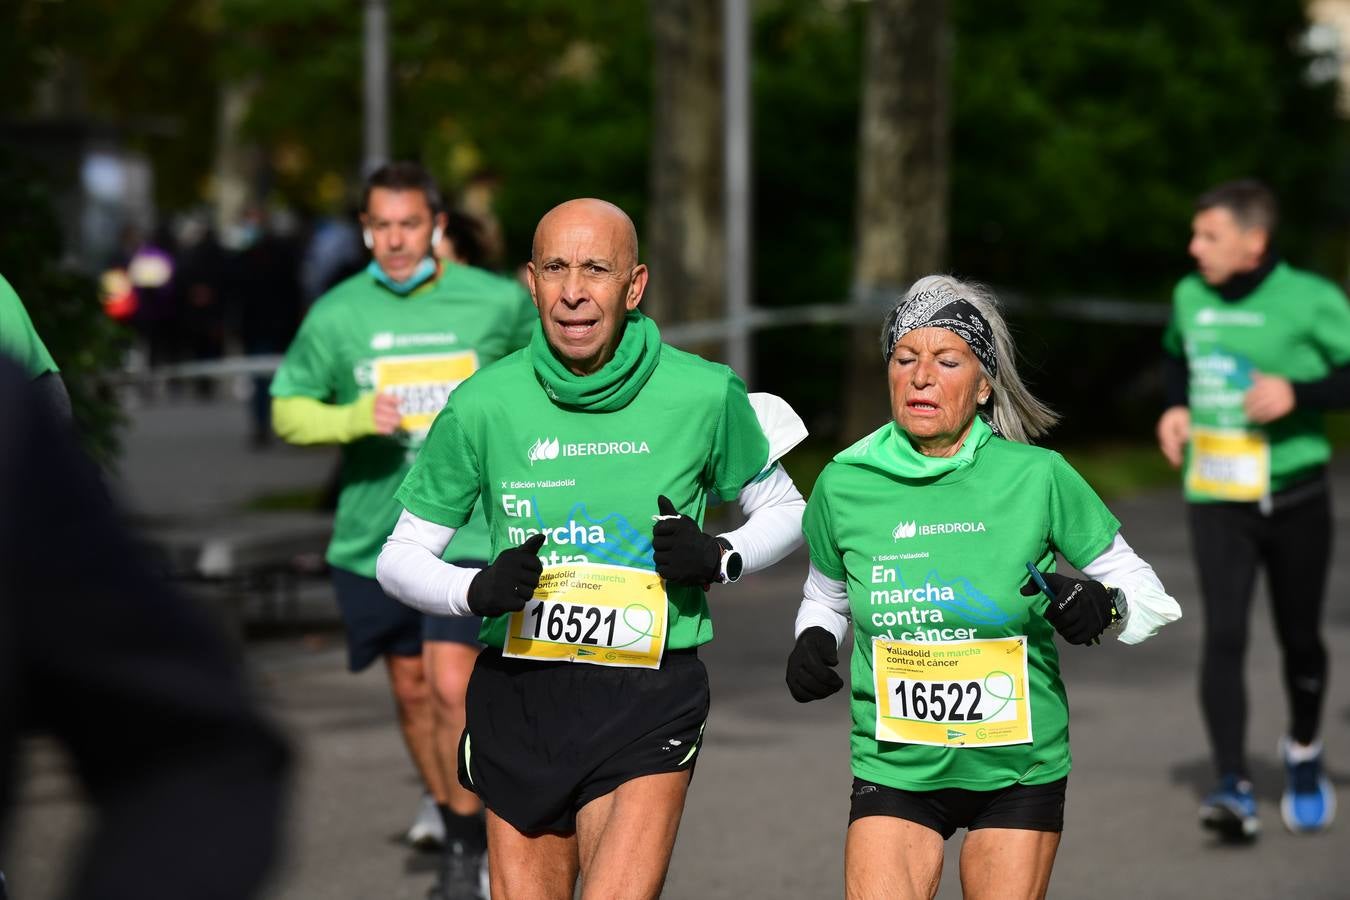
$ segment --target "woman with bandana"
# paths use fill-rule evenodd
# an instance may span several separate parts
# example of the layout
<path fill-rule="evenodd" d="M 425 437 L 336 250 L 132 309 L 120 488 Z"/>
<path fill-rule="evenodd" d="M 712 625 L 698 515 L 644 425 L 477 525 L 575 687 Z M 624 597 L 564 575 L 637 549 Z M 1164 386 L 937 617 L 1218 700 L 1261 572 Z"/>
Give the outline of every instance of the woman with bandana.
<path fill-rule="evenodd" d="M 1054 635 L 1071 644 L 1095 644 L 1109 630 L 1127 645 L 1140 642 L 1181 613 L 1150 567 L 1124 542 L 1118 520 L 1059 454 L 1028 444 L 1056 422 L 1056 416 L 1030 394 L 1016 373 L 1014 348 L 994 297 L 986 289 L 945 276 L 928 276 L 915 283 L 887 318 L 881 341 L 894 420 L 838 454 L 820 475 L 802 521 L 811 559 L 786 678 L 794 698 L 805 703 L 840 690 L 837 654 L 852 621 L 851 689 L 853 785 L 845 864 L 848 898 L 922 898 L 937 894 L 945 841 L 960 827 L 969 831 L 961 852 L 961 881 L 966 898 L 1044 897 L 1061 835 L 1069 756 L 1067 703 Z M 1085 574 L 1075 579 L 1054 573 L 1056 551 Z"/>

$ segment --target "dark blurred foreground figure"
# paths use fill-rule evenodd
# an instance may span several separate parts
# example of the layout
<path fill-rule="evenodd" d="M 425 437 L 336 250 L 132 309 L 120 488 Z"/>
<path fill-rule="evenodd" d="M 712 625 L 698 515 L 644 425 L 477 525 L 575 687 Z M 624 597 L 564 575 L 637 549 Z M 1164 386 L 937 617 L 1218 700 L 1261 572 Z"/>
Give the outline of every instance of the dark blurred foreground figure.
<path fill-rule="evenodd" d="M 51 734 L 67 749 L 98 817 L 75 875 L 72 898 L 162 900 L 247 898 L 254 896 L 275 856 L 289 752 L 246 698 L 240 670 L 206 619 L 152 576 L 90 462 L 78 453 L 66 426 L 59 425 L 17 366 L 0 357 L 0 404 L 8 426 L 0 430 L 0 818 L 12 803 L 20 736 L 34 731 Z"/>
<path fill-rule="evenodd" d="M 1332 823 L 1336 797 L 1325 770 L 1319 729 L 1327 679 L 1327 656 L 1320 630 L 1332 543 L 1332 516 L 1326 469 L 1330 454 L 1322 411 L 1350 407 L 1350 303 L 1335 284 L 1284 263 L 1272 248 L 1278 208 L 1272 192 L 1258 181 L 1244 180 L 1222 184 L 1197 199 L 1189 251 L 1198 268 L 1174 289 L 1172 317 L 1164 339 L 1168 407 L 1156 427 L 1161 450 L 1174 467 L 1183 466 L 1193 548 L 1204 607 L 1201 701 L 1219 782 L 1200 807 L 1201 824 L 1228 839 L 1253 839 L 1260 829 L 1245 751 L 1246 697 L 1243 667 L 1257 566 L 1266 568 L 1273 616 L 1283 658 L 1283 679 L 1290 706 L 1289 730 L 1277 747 L 1287 774 L 1281 805 L 1282 820 L 1292 833 L 1320 831 Z"/>

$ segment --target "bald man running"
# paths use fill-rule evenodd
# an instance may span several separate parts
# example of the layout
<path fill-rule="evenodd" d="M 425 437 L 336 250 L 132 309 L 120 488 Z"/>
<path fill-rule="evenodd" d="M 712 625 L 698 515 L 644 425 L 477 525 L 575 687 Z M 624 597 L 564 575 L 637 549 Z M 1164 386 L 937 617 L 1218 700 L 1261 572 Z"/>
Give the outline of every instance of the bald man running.
<path fill-rule="evenodd" d="M 528 347 L 480 371 L 454 393 L 397 496 L 405 509 L 378 562 L 378 578 L 389 594 L 428 612 L 483 615 L 483 651 L 470 681 L 459 777 L 482 797 L 487 809 L 492 896 L 498 900 L 571 900 L 579 876 L 585 898 L 646 898 L 660 895 L 708 712 L 707 675 L 696 648 L 712 638 L 707 587 L 772 564 L 799 544 L 802 498 L 776 460 L 805 435 L 800 421 L 784 402 L 768 395 L 749 397 L 734 371 L 662 343 L 656 325 L 638 310 L 648 279 L 631 219 L 613 204 L 584 198 L 563 204 L 544 215 L 535 234 L 528 281 L 541 324 Z M 442 563 L 438 555 L 477 503 L 487 516 L 495 562 L 481 573 Z M 737 500 L 749 518 L 743 528 L 713 537 L 700 528 L 709 498 Z"/>

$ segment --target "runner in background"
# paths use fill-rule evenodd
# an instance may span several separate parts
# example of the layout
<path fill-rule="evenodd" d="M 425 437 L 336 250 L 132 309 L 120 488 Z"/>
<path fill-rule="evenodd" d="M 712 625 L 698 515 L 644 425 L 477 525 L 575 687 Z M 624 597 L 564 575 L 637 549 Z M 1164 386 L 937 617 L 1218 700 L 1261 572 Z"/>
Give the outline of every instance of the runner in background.
<path fill-rule="evenodd" d="M 375 579 L 375 560 L 401 509 L 393 494 L 417 456 L 431 423 L 453 391 L 478 369 L 526 343 L 536 316 L 526 294 L 514 282 L 474 268 L 436 261 L 431 251 L 445 225 L 439 193 L 430 176 L 417 163 L 391 163 L 372 174 L 366 188 L 362 214 L 363 238 L 373 258 L 366 270 L 338 284 L 312 306 L 272 383 L 274 425 L 280 436 L 296 444 L 341 443 L 340 489 L 333 536 L 327 555 L 347 632 L 350 670 L 359 671 L 381 658 L 387 669 L 404 738 L 437 811 L 424 806 L 408 837 L 416 843 L 444 839 L 445 852 L 433 897 L 476 896 L 484 840 L 480 802 L 455 779 L 455 750 L 462 727 L 464 689 L 479 648 L 476 618 L 423 615 L 386 596 Z M 489 555 L 486 528 L 478 512 L 443 553 L 465 565 L 482 565 Z"/>
<path fill-rule="evenodd" d="M 824 698 L 844 686 L 835 667 L 852 619 L 851 688 L 853 789 L 844 864 L 848 898 L 932 898 L 938 889 L 946 840 L 960 828 L 968 829 L 959 860 L 965 898 L 1044 898 L 1060 839 L 1069 769 L 1068 708 L 1054 636 L 1074 645 L 1094 644 L 1109 630 L 1133 645 L 1181 614 L 1150 568 L 1123 540 L 1118 521 L 1060 455 L 1028 444 L 1057 420 L 1019 381 L 1009 333 L 990 292 L 944 275 L 917 281 L 887 319 L 881 340 L 894 420 L 834 457 L 817 480 L 803 522 L 811 562 L 785 679 L 799 702 Z M 1056 551 L 1087 575 L 1083 579 L 1054 573 Z"/>
<path fill-rule="evenodd" d="M 1264 566 L 1283 663 L 1282 677 L 1289 704 L 1289 725 L 1277 748 L 1286 773 L 1280 816 L 1291 832 L 1317 832 L 1332 823 L 1336 792 L 1326 775 L 1319 729 L 1329 671 L 1321 626 L 1332 543 L 1332 516 L 1326 468 L 1330 455 L 1322 411 L 1350 407 L 1350 303 L 1336 285 L 1284 263 L 1272 247 L 1278 212 L 1274 195 L 1260 182 L 1244 180 L 1219 185 L 1197 199 L 1189 250 L 1198 268 L 1175 287 L 1171 320 L 1164 339 L 1168 407 L 1157 424 L 1160 449 L 1174 467 L 1184 467 L 1184 489 L 1205 615 L 1199 694 L 1219 782 L 1199 810 L 1202 825 L 1231 840 L 1253 839 L 1260 827 L 1245 746 L 1247 709 L 1244 664 L 1256 571 Z"/>

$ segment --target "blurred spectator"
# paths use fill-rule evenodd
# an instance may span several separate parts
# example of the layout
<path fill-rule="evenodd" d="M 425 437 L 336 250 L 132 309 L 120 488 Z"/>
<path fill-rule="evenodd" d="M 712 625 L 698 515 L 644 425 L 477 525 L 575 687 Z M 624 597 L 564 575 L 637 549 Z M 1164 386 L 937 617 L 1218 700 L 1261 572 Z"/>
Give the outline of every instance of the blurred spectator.
<path fill-rule="evenodd" d="M 183 218 L 178 235 L 180 249 L 175 277 L 179 301 L 180 327 L 184 358 L 188 360 L 216 359 L 224 354 L 225 318 L 221 287 L 224 263 L 224 253 L 207 217 L 193 214 Z M 215 382 L 207 377 L 196 382 L 198 396 L 207 397 L 214 391 Z"/>
<path fill-rule="evenodd" d="M 493 170 L 482 170 L 468 179 L 460 193 L 459 207 L 477 222 L 485 261 L 483 265 L 492 269 L 502 265 L 505 255 L 505 243 L 502 227 L 495 210 L 495 199 L 501 185 L 500 177 Z"/>
<path fill-rule="evenodd" d="M 433 252 L 438 259 L 479 268 L 489 269 L 487 251 L 482 224 L 473 215 L 457 210 L 451 210 L 446 213 L 446 223 L 439 240 L 433 248 Z"/>
<path fill-rule="evenodd" d="M 167 227 L 160 225 L 148 240 L 136 240 L 132 231 L 134 248 L 128 257 L 124 267 L 136 297 L 135 307 L 130 319 L 145 345 L 149 365 L 152 369 L 178 361 L 181 356 L 178 313 L 174 280 L 175 268 L 173 239 Z"/>
<path fill-rule="evenodd" d="M 294 240 L 265 221 L 261 209 L 249 211 L 238 247 L 227 257 L 223 281 L 225 303 L 244 353 L 249 356 L 281 354 L 295 333 L 300 314 L 299 253 Z M 254 376 L 250 405 L 252 446 L 264 447 L 271 439 L 269 375 Z"/>
<path fill-rule="evenodd" d="M 0 818 L 12 804 L 20 735 L 47 732 L 64 746 L 97 814 L 74 874 L 72 896 L 80 900 L 182 900 L 187 897 L 232 900 L 254 896 L 276 854 L 289 751 L 248 700 L 239 668 L 203 615 L 148 574 L 149 569 L 91 463 L 83 457 L 11 361 L 0 358 L 0 408 L 6 411 L 7 427 L 0 430 Z"/>
<path fill-rule="evenodd" d="M 364 268 L 368 261 L 355 220 L 355 212 L 344 216 L 331 216 L 320 218 L 314 225 L 304 250 L 300 266 L 300 281 L 305 308 L 332 287 Z"/>

